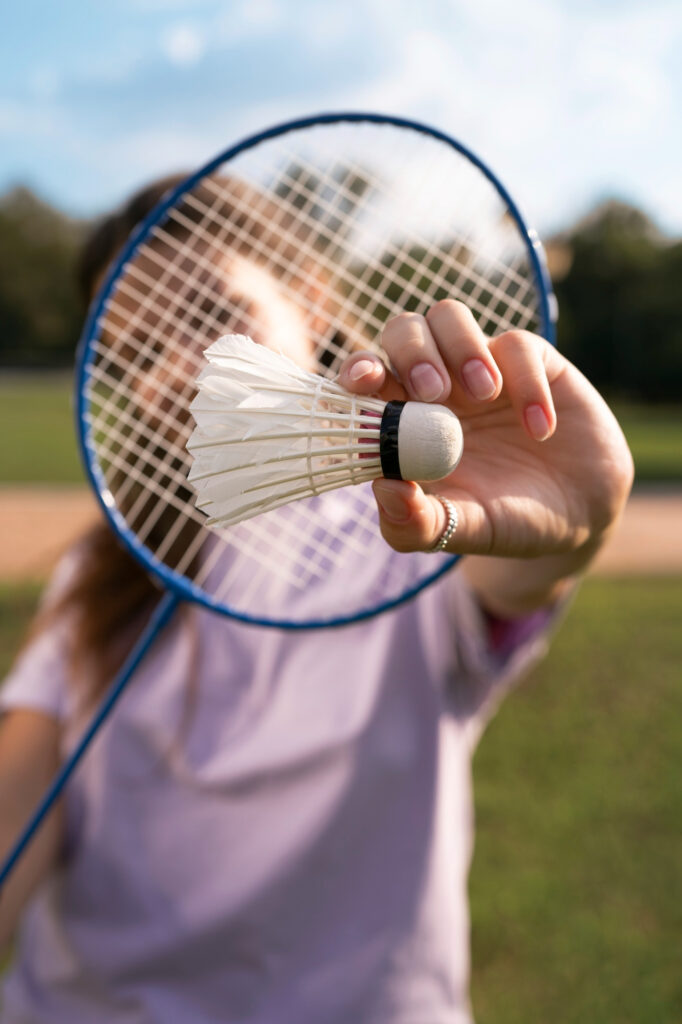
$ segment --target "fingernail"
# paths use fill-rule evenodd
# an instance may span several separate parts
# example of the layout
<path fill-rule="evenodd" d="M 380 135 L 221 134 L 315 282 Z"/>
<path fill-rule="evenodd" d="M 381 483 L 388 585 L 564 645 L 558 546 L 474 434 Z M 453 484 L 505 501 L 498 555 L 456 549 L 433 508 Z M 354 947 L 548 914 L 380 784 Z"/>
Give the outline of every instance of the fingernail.
<path fill-rule="evenodd" d="M 377 365 L 372 361 L 368 359 L 360 359 L 352 365 L 348 373 L 349 380 L 357 381 L 374 373 Z"/>
<path fill-rule="evenodd" d="M 467 361 L 462 368 L 462 375 L 469 391 L 474 398 L 478 400 L 485 400 L 490 398 L 495 393 L 496 387 L 495 381 L 489 370 L 483 361 L 475 358 Z"/>
<path fill-rule="evenodd" d="M 413 392 L 419 400 L 426 402 L 435 401 L 444 393 L 444 384 L 440 375 L 434 367 L 427 363 L 419 363 L 414 366 L 410 372 L 409 377 Z"/>
<path fill-rule="evenodd" d="M 524 415 L 526 424 L 529 432 L 534 439 L 538 441 L 544 441 L 550 436 L 550 424 L 547 416 L 543 408 L 538 404 L 531 404 L 526 409 Z"/>
<path fill-rule="evenodd" d="M 392 486 L 390 482 L 382 481 L 375 481 L 374 488 L 375 496 L 380 507 L 386 518 L 395 523 L 405 523 L 410 517 L 410 512 L 407 504 L 401 493 L 400 493 Z"/>

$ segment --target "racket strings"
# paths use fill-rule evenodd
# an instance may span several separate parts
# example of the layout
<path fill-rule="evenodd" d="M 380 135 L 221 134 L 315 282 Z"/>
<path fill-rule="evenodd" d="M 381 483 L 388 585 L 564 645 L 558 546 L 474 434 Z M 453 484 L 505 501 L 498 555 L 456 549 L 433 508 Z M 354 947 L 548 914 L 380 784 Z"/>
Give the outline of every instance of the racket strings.
<path fill-rule="evenodd" d="M 419 294 L 420 307 L 426 307 L 449 293 L 449 286 L 454 284 L 462 294 L 471 294 L 475 304 L 479 293 L 479 277 L 471 275 L 471 268 L 453 255 L 458 249 L 466 253 L 474 236 L 479 207 L 474 207 L 472 211 L 467 211 L 470 227 L 453 236 L 451 244 L 434 246 L 433 241 L 417 233 L 398 246 L 390 239 L 396 223 L 388 221 L 386 211 L 375 229 L 376 246 L 383 246 L 383 277 L 388 286 L 400 285 L 406 291 L 405 279 L 391 272 L 391 264 L 395 262 L 404 270 L 424 273 L 424 260 L 431 262 L 432 287 L 421 287 Z M 299 187 L 307 202 L 299 211 L 311 234 L 317 231 L 317 237 L 330 245 L 334 255 L 340 237 L 318 220 L 320 207 L 329 218 L 340 216 L 338 209 L 329 199 L 308 188 L 297 179 L 285 174 L 283 179 L 290 188 Z M 382 192 L 384 187 L 379 177 L 370 178 L 365 169 L 354 165 L 348 172 L 348 179 L 367 181 L 365 200 L 357 200 L 357 190 L 343 189 L 343 181 L 337 165 L 311 179 L 316 190 L 322 185 L 327 192 L 336 187 L 349 205 L 357 201 L 353 219 L 360 219 L 371 196 Z M 358 286 L 368 282 L 368 276 L 375 268 L 369 262 L 365 275 L 352 273 L 349 262 L 342 254 L 328 269 L 333 272 L 336 285 L 353 287 L 357 297 Z M 491 253 L 487 257 L 488 271 L 520 286 L 529 281 L 508 264 Z M 369 324 L 378 334 L 387 316 L 374 317 L 369 307 L 372 296 L 377 294 L 376 286 L 367 290 L 367 305 L 363 306 Z M 457 276 L 446 278 L 438 273 L 434 266 L 449 259 Z M 491 326 L 502 329 L 513 325 L 502 318 Z M 419 261 L 413 258 L 410 251 L 419 246 L 423 254 Z M 423 180 L 416 179 L 416 192 L 423 192 Z M 487 314 L 489 307 L 481 304 L 477 311 L 483 315 Z M 318 254 L 310 248 L 302 247 L 308 257 Z M 440 179 L 439 188 L 449 188 L 448 182 Z M 515 311 L 521 316 L 525 312 L 519 305 Z M 432 167 L 421 176 L 433 175 Z M 295 155 L 292 151 L 289 158 L 294 165 Z M 504 293 L 502 289 L 497 289 L 499 299 Z"/>
<path fill-rule="evenodd" d="M 388 229 L 395 230 L 395 226 L 385 223 L 377 227 L 377 240 L 384 240 L 383 276 L 387 285 L 400 285 L 406 290 L 405 281 L 391 272 L 391 263 L 398 263 L 402 269 L 416 273 L 424 270 L 424 257 L 430 260 L 433 285 L 429 296 L 422 285 L 420 292 L 420 305 L 425 307 L 447 294 L 453 284 L 464 294 L 472 295 L 475 305 L 481 291 L 479 278 L 467 273 L 467 265 L 453 257 L 453 250 L 460 249 L 466 254 L 469 241 L 473 234 L 473 228 L 453 241 L 448 248 L 441 245 L 437 249 L 425 238 L 418 236 L 397 247 L 388 236 Z M 304 181 L 302 191 L 306 202 L 299 212 L 307 232 L 317 240 L 313 243 L 300 245 L 300 251 L 305 260 L 320 260 L 320 242 L 330 247 L 334 256 L 339 243 L 339 236 L 331 233 L 332 228 L 319 222 L 319 207 L 328 218 L 340 216 L 337 209 L 330 201 L 309 190 Z M 366 283 L 374 268 L 368 263 L 365 275 L 352 272 L 349 260 L 340 256 L 326 266 L 338 288 L 350 287 L 355 290 L 357 300 L 358 286 Z M 489 261 L 489 272 L 496 272 L 508 282 L 520 286 L 530 283 L 511 266 L 490 256 Z M 367 289 L 364 309 L 369 326 L 378 334 L 386 318 L 386 313 L 379 317 L 373 317 L 369 304 L 377 289 L 373 287 Z M 328 190 L 339 183 L 339 172 L 334 168 L 314 179 L 315 187 L 322 185 Z M 449 258 L 457 277 L 443 277 L 434 267 Z M 370 182 L 366 173 L 365 177 L 369 182 L 367 191 L 370 195 L 381 190 L 382 184 L 376 179 Z M 408 248 L 416 245 L 422 249 L 422 259 L 418 261 L 412 257 Z M 493 328 L 503 329 L 514 324 L 503 318 L 492 324 Z M 302 183 L 285 173 L 284 180 L 291 189 Z M 260 255 L 264 255 L 265 247 L 256 240 L 253 250 Z M 277 250 L 275 246 L 266 253 L 276 266 Z M 362 177 L 362 168 L 353 168 L 350 175 L 353 179 Z M 361 201 L 354 212 L 355 219 L 362 216 L 363 206 Z M 480 304 L 477 311 L 484 315 L 490 310 L 488 305 Z M 348 201 L 357 197 L 349 189 L 346 194 Z M 523 308 L 518 304 L 514 312 L 523 316 Z M 497 295 L 500 299 L 506 292 L 498 287 Z M 287 253 L 287 265 L 292 266 L 294 262 Z M 295 290 L 291 297 L 296 300 L 298 294 Z M 215 183 L 210 183 L 208 188 L 216 188 Z M 257 209 L 253 218 L 258 221 Z M 515 307 L 510 295 L 510 306 Z"/>
<path fill-rule="evenodd" d="M 251 261 L 271 276 L 282 295 L 302 312 L 322 373 L 333 377 L 349 350 L 374 347 L 387 318 L 404 310 L 422 313 L 446 296 L 465 300 L 489 335 L 515 326 L 538 329 L 540 299 L 526 244 L 495 187 L 467 159 L 439 141 L 406 139 L 402 130 L 360 132 L 362 139 L 347 147 L 342 133 L 323 130 L 256 145 L 185 192 L 135 249 L 112 290 L 97 325 L 87 383 L 88 429 L 98 468 L 113 505 L 153 559 L 192 581 L 217 604 L 273 607 L 272 580 L 303 590 L 353 558 L 359 566 L 380 542 L 374 502 L 366 484 L 354 488 L 352 501 L 342 500 L 314 482 L 320 496 L 210 534 L 186 483 L 191 460 L 184 447 L 193 426 L 188 413 L 204 348 L 228 331 L 263 335 L 259 311 L 231 282 L 231 269 L 238 260 Z M 398 565 L 392 558 L 365 586 L 362 603 L 373 593 L 400 594 L 424 573 L 423 559 L 409 556 Z M 339 470 L 359 482 L 370 467 L 340 438 L 338 454 L 348 461 Z M 308 449 L 310 462 L 335 442 L 330 430 L 326 443 Z M 361 433 L 349 422 L 350 447 Z M 295 490 L 296 476 L 282 481 Z"/>
<path fill-rule="evenodd" d="M 203 305 L 191 303 L 187 307 L 187 318 L 201 320 L 205 327 L 213 326 L 217 331 L 225 326 L 225 312 L 220 299 L 216 297 L 215 289 L 211 290 L 200 279 L 192 282 L 197 293 L 210 301 L 221 312 L 219 317 L 215 316 Z M 395 261 L 412 273 L 424 272 L 424 262 L 419 263 L 411 257 L 406 244 L 399 248 L 389 244 L 384 248 L 390 259 L 390 263 L 384 255 L 383 276 L 388 285 L 399 283 L 397 277 L 391 273 L 390 264 Z M 449 279 L 440 275 L 433 265 L 443 261 L 439 253 L 434 260 L 434 248 L 424 255 L 432 257 L 427 265 L 434 285 L 432 299 L 437 301 L 439 291 L 447 292 L 449 285 L 458 287 L 462 292 L 466 292 L 466 281 L 462 278 L 462 267 L 454 259 L 453 266 L 458 273 L 453 279 L 451 266 Z M 518 302 L 511 293 L 522 284 L 524 279 L 514 273 L 514 267 L 508 267 L 502 282 L 503 286 L 495 289 L 493 293 L 498 300 L 506 299 L 509 307 L 521 316 L 524 310 L 522 303 Z M 474 305 L 483 290 L 483 286 L 479 280 L 469 293 Z M 196 259 L 197 264 L 209 270 L 215 270 L 208 258 L 198 255 Z M 358 284 L 363 284 L 363 277 L 355 275 L 355 291 L 358 292 Z M 312 249 L 306 249 L 303 245 L 302 250 L 309 259 L 314 253 Z M 373 270 L 370 263 L 365 273 L 365 282 Z M 149 285 L 150 282 L 140 275 L 143 284 Z M 422 305 L 428 305 L 428 298 L 422 298 Z M 371 311 L 365 310 L 371 322 L 372 318 Z M 254 245 L 255 252 L 260 249 L 257 241 Z M 341 277 L 337 270 L 336 281 L 340 281 Z M 505 327 L 505 323 L 500 323 L 496 326 Z M 163 232 L 159 232 L 159 237 L 164 237 Z M 147 304 L 153 308 L 153 301 Z M 139 292 L 136 297 L 143 299 Z M 197 232 L 202 229 L 198 225 Z"/>

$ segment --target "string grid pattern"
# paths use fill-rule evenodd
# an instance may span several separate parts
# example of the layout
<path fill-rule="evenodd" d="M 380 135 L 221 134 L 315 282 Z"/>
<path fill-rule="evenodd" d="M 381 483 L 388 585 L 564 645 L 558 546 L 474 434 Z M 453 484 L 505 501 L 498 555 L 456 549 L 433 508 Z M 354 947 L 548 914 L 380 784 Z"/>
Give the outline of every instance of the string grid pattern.
<path fill-rule="evenodd" d="M 491 335 L 512 327 L 538 330 L 540 300 L 525 241 L 495 187 L 470 161 L 442 141 L 387 125 L 355 124 L 288 133 L 248 149 L 185 193 L 138 246 L 113 287 L 91 338 L 88 372 L 84 379 L 87 432 L 107 502 L 114 506 L 155 563 L 192 582 L 216 607 L 276 619 L 283 593 L 297 592 L 301 621 L 325 592 L 324 583 L 333 573 L 349 581 L 331 613 L 349 614 L 396 598 L 434 571 L 433 556 L 407 555 L 395 560 L 380 538 L 372 494 L 365 481 L 375 468 L 346 450 L 348 430 L 358 436 L 371 427 L 361 408 L 339 410 L 321 391 L 310 412 L 310 435 L 303 452 L 315 496 L 217 532 L 209 530 L 186 482 L 191 460 L 185 446 L 193 427 L 189 411 L 205 348 L 224 333 L 244 333 L 266 343 L 267 316 L 257 290 L 236 284 L 235 266 L 245 263 L 268 275 L 282 298 L 299 312 L 316 352 L 318 372 L 334 378 L 345 355 L 360 348 L 378 351 L 380 331 L 391 316 L 406 310 L 423 314 L 441 298 L 458 298 L 469 304 L 483 330 Z M 329 494 L 317 476 L 318 462 L 349 470 L 359 485 Z M 330 429 L 336 416 L 351 423 L 337 438 Z"/>

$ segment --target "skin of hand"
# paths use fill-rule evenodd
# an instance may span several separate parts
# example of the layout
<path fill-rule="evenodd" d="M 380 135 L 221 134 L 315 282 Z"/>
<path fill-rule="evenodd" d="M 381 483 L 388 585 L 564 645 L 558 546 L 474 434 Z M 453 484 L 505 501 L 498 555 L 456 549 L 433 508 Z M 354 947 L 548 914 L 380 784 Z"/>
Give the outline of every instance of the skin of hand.
<path fill-rule="evenodd" d="M 583 375 L 548 342 L 528 332 L 514 329 L 492 338 L 485 337 L 467 306 L 451 299 L 434 305 L 425 316 L 404 313 L 387 322 L 381 342 L 396 375 L 392 375 L 378 357 L 366 352 L 355 353 L 344 363 L 338 381 L 352 393 L 376 394 L 382 398 L 436 402 L 450 407 L 461 420 L 465 446 L 460 464 L 450 476 L 423 489 L 416 483 L 381 479 L 373 483 L 383 537 L 398 551 L 426 551 L 435 544 L 446 526 L 446 513 L 436 494 L 446 497 L 458 508 L 459 526 L 447 546 L 449 552 L 470 555 L 462 565 L 487 610 L 513 618 L 557 599 L 569 583 L 590 561 L 622 513 L 633 482 L 633 462 L 622 431 L 606 403 Z"/>
<path fill-rule="evenodd" d="M 56 720 L 40 712 L 24 709 L 7 711 L 0 719 L 0 861 L 14 844 L 20 832 L 59 767 L 60 729 Z M 0 893 L 0 955 L 10 939 L 23 908 L 33 891 L 56 862 L 63 838 L 63 813 L 60 801 L 46 819 Z"/>

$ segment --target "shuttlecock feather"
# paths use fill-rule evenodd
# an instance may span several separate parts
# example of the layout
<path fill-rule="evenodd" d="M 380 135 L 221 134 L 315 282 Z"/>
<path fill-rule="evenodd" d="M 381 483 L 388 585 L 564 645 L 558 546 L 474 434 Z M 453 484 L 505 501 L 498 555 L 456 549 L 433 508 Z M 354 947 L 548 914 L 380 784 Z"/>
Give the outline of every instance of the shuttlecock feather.
<path fill-rule="evenodd" d="M 208 364 L 197 379 L 198 394 L 190 406 L 196 425 L 187 446 L 194 460 L 188 478 L 196 494 L 196 505 L 209 517 L 207 525 L 228 526 L 290 502 L 333 489 L 383 476 L 424 481 L 440 479 L 453 471 L 462 454 L 462 432 L 458 418 L 447 408 L 434 404 L 388 402 L 348 393 L 337 383 L 302 369 L 289 359 L 237 334 L 216 340 L 204 353 Z"/>

